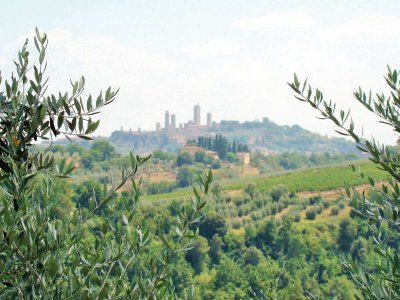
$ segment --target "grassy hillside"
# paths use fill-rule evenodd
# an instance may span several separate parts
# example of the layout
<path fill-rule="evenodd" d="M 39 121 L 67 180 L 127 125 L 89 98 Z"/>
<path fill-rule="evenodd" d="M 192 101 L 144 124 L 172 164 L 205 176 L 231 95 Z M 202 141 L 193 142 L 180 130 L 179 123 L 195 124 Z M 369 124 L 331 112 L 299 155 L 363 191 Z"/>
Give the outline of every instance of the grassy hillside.
<path fill-rule="evenodd" d="M 348 164 L 336 166 L 327 166 L 280 173 L 271 175 L 265 175 L 251 176 L 238 179 L 223 181 L 221 183 L 225 191 L 236 190 L 240 190 L 246 187 L 249 183 L 254 183 L 260 191 L 266 191 L 277 185 L 282 184 L 286 185 L 289 189 L 296 192 L 307 191 L 320 191 L 334 189 L 348 185 L 357 185 L 369 182 L 367 178 L 363 178 L 354 173 Z M 375 180 L 382 180 L 386 179 L 386 173 L 378 169 L 371 163 L 367 161 L 359 161 L 354 164 L 357 170 L 362 172 L 367 176 L 371 177 Z M 192 195 L 192 189 L 182 189 L 171 193 L 144 196 L 143 199 L 150 200 L 158 199 L 159 200 L 178 199 Z"/>

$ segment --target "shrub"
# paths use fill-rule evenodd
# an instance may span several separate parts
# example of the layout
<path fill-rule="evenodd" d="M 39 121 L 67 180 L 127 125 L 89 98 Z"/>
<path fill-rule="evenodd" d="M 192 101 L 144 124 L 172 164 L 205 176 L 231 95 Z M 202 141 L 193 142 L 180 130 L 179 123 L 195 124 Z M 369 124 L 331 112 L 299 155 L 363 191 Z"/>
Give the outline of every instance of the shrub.
<path fill-rule="evenodd" d="M 344 209 L 346 206 L 345 202 L 344 201 L 340 201 L 339 200 L 338 205 L 340 208 L 340 209 Z"/>
<path fill-rule="evenodd" d="M 301 218 L 301 217 L 300 213 L 295 213 L 294 216 L 294 221 L 296 222 L 300 222 Z"/>
<path fill-rule="evenodd" d="M 325 199 L 322 203 L 322 204 L 325 209 L 329 208 L 330 204 L 330 202 L 326 200 Z"/>
<path fill-rule="evenodd" d="M 224 218 L 218 215 L 214 214 L 210 215 L 207 215 L 203 220 L 199 226 L 199 228 L 200 234 L 210 240 L 215 234 L 217 234 L 222 237 L 224 237 L 227 232 L 228 229 Z"/>
<path fill-rule="evenodd" d="M 185 165 L 192 165 L 194 163 L 194 159 L 193 155 L 187 152 L 184 152 L 178 156 L 177 159 L 177 163 L 178 167 Z"/>
<path fill-rule="evenodd" d="M 322 199 L 322 198 L 319 194 L 318 196 L 314 196 L 309 198 L 309 204 L 311 205 L 315 205 L 319 204 Z"/>
<path fill-rule="evenodd" d="M 309 208 L 306 212 L 306 218 L 309 220 L 315 220 L 316 217 L 318 213 L 316 209 L 314 208 Z"/>
<path fill-rule="evenodd" d="M 176 176 L 176 183 L 177 187 L 182 187 L 180 188 L 187 187 L 193 184 L 193 180 L 194 178 L 193 174 L 189 168 L 185 166 L 179 168 L 178 172 Z"/>
<path fill-rule="evenodd" d="M 279 201 L 279 200 L 282 196 L 286 196 L 288 192 L 288 189 L 286 185 L 277 185 L 272 188 L 270 192 L 271 197 L 273 202 Z"/>
<path fill-rule="evenodd" d="M 340 210 L 339 206 L 333 206 L 331 210 L 331 214 L 334 215 L 338 215 L 340 211 Z"/>
<path fill-rule="evenodd" d="M 235 153 L 231 152 L 228 152 L 226 156 L 227 161 L 231 163 L 233 163 L 237 161 L 238 160 Z"/>
<path fill-rule="evenodd" d="M 286 198 L 281 201 L 281 202 L 284 206 L 284 208 L 287 208 L 289 206 L 290 202 L 290 200 Z"/>
<path fill-rule="evenodd" d="M 233 198 L 233 201 L 237 207 L 238 207 L 244 204 L 244 199 L 241 197 L 236 197 L 238 198 Z"/>
<path fill-rule="evenodd" d="M 147 188 L 147 193 L 149 194 L 153 194 L 168 193 L 174 190 L 177 184 L 166 181 L 159 181 L 161 182 L 156 182 L 150 183 L 148 187 Z"/>
<path fill-rule="evenodd" d="M 214 169 L 214 170 L 222 168 L 221 167 L 221 165 L 219 161 L 215 161 L 211 164 L 211 168 Z"/>
<path fill-rule="evenodd" d="M 242 226 L 242 222 L 241 224 L 240 220 L 234 219 L 233 221 L 232 219 L 231 225 L 232 223 L 232 228 L 237 229 L 238 229 Z"/>
<path fill-rule="evenodd" d="M 275 215 L 278 211 L 278 209 L 276 203 L 272 204 L 270 206 L 271 215 Z"/>
<path fill-rule="evenodd" d="M 244 192 L 252 198 L 250 199 L 253 199 L 260 194 L 259 193 L 259 192 L 255 184 L 253 183 L 248 184 L 245 188 L 244 191 Z"/>

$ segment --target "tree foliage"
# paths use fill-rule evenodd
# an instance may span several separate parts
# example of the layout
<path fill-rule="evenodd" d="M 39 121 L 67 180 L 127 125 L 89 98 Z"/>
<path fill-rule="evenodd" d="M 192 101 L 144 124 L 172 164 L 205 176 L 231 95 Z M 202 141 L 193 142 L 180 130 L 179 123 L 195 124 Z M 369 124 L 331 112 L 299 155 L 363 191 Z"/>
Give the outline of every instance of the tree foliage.
<path fill-rule="evenodd" d="M 356 264 L 348 264 L 354 280 L 361 292 L 356 294 L 359 298 L 370 299 L 391 299 L 400 298 L 400 263 L 398 252 L 391 247 L 383 234 L 383 228 L 387 228 L 399 239 L 399 221 L 398 216 L 399 212 L 400 186 L 400 156 L 398 152 L 384 146 L 374 139 L 369 140 L 365 138 L 357 131 L 349 110 L 338 110 L 334 102 L 325 100 L 323 93 L 319 89 L 313 90 L 306 79 L 302 84 L 295 74 L 294 81 L 288 85 L 294 90 L 297 99 L 310 105 L 320 113 L 323 119 L 330 119 L 338 128 L 337 133 L 352 138 L 359 150 L 368 154 L 371 161 L 390 175 L 392 179 L 378 187 L 372 178 L 359 171 L 359 176 L 368 178 L 373 192 L 369 194 L 357 192 L 354 188 L 346 190 L 347 198 L 351 200 L 353 208 L 358 214 L 368 219 L 370 224 L 370 228 L 375 235 L 376 244 L 375 251 L 380 255 L 380 259 L 376 263 L 379 272 L 375 274 L 368 273 Z M 363 105 L 366 109 L 379 117 L 382 123 L 387 124 L 396 134 L 400 133 L 400 72 L 389 67 L 385 80 L 389 88 L 389 94 L 374 94 L 370 91 L 366 92 L 360 87 L 354 94 L 357 101 Z M 354 172 L 356 167 L 352 166 Z"/>
<path fill-rule="evenodd" d="M 174 284 L 170 280 L 170 266 L 180 252 L 189 250 L 194 240 L 196 226 L 200 217 L 200 212 L 206 204 L 206 196 L 211 182 L 211 173 L 200 179 L 200 190 L 194 189 L 195 197 L 190 207 L 179 210 L 175 226 L 175 235 L 168 237 L 161 233 L 152 236 L 145 223 L 133 225 L 140 194 L 140 180 L 134 179 L 139 169 L 150 157 L 141 157 L 130 154 L 129 163 L 122 166 L 120 180 L 110 180 L 111 184 L 103 186 L 101 191 L 95 190 L 85 204 L 87 209 L 74 209 L 60 219 L 60 213 L 57 209 L 58 201 L 51 199 L 54 175 L 65 179 L 75 167 L 64 159 L 56 161 L 51 153 L 44 154 L 36 151 L 33 142 L 40 139 L 51 139 L 60 135 L 67 137 L 76 136 L 88 140 L 100 123 L 90 118 L 115 99 L 116 92 L 109 88 L 96 98 L 82 96 L 85 82 L 83 76 L 79 81 L 72 83 L 72 92 L 46 95 L 48 79 L 44 75 L 47 66 L 45 55 L 48 43 L 47 36 L 36 30 L 34 41 L 38 54 L 38 62 L 30 65 L 29 61 L 28 42 L 25 43 L 16 60 L 16 76 L 12 75 L 11 80 L 5 82 L 5 91 L 0 92 L 0 134 L 0 232 L 2 237 L 0 241 L 0 299 L 69 299 L 114 299 L 118 298 L 149 299 L 169 298 L 174 292 Z M 130 180 L 133 192 L 119 204 L 123 209 L 122 213 L 113 214 L 115 192 Z M 150 243 L 160 243 L 153 258 L 148 256 Z M 110 147 L 100 147 L 104 153 L 113 153 Z"/>
<path fill-rule="evenodd" d="M 231 142 L 225 137 L 218 134 L 214 137 L 206 137 L 202 136 L 197 139 L 197 141 L 189 141 L 196 144 L 200 147 L 217 152 L 220 159 L 224 160 L 227 159 L 227 154 L 231 151 L 234 155 L 238 152 L 249 152 L 249 149 L 247 145 L 239 143 L 235 141 Z M 232 155 L 230 155 L 230 159 L 233 159 Z"/>

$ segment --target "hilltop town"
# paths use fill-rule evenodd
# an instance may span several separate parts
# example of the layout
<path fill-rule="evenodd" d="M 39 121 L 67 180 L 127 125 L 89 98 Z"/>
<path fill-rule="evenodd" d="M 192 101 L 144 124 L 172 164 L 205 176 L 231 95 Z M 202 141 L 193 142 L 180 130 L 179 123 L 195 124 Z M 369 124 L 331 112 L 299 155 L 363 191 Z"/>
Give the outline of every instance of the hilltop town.
<path fill-rule="evenodd" d="M 159 149 L 176 152 L 180 149 L 190 140 L 196 139 L 201 136 L 213 136 L 220 134 L 232 141 L 236 141 L 246 145 L 250 148 L 251 152 L 259 152 L 266 155 L 275 155 L 282 152 L 328 153 L 346 153 L 355 151 L 352 143 L 342 138 L 332 138 L 313 133 L 304 129 L 297 125 L 289 126 L 285 125 L 281 126 L 271 121 L 267 118 L 260 120 L 242 122 L 231 120 L 223 120 L 218 123 L 213 120 L 212 113 L 208 112 L 206 115 L 206 122 L 202 123 L 201 106 L 198 104 L 193 107 L 193 118 L 187 121 L 178 124 L 176 114 L 172 113 L 168 110 L 165 112 L 163 126 L 161 122 L 157 122 L 155 126 L 155 130 L 150 131 L 146 131 L 139 129 L 137 131 L 121 129 L 112 133 L 110 139 L 118 148 L 121 153 L 126 152 L 132 149 L 139 153 L 150 153 L 155 150 Z"/>

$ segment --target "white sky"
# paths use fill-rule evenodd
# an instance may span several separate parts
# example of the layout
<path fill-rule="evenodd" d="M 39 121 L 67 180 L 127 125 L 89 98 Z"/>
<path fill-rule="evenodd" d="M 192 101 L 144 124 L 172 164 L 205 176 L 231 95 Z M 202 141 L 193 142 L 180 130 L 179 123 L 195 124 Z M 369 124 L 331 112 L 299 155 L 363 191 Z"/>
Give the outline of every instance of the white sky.
<path fill-rule="evenodd" d="M 387 91 L 383 77 L 387 63 L 394 68 L 400 67 L 400 1 L 285 1 L 63 1 L 1 1 L 0 36 L 0 68 L 5 78 L 11 73 L 13 60 L 24 39 L 36 26 L 48 34 L 50 42 L 47 57 L 49 65 L 50 89 L 54 91 L 69 89 L 69 78 L 78 79 L 81 74 L 85 76 L 88 91 L 95 94 L 111 85 L 121 89 L 117 100 L 102 112 L 99 134 L 107 135 L 122 126 L 126 129 L 154 129 L 157 121 L 162 123 L 165 109 L 177 114 L 177 124 L 191 119 L 193 106 L 197 103 L 201 105 L 203 123 L 207 112 L 212 112 L 215 120 L 228 119 L 241 121 L 260 119 L 265 116 L 279 124 L 298 124 L 312 131 L 332 135 L 334 128 L 329 122 L 316 119 L 317 114 L 312 108 L 295 100 L 286 82 L 291 81 L 295 71 L 302 79 L 308 77 L 312 86 L 321 88 L 327 98 L 337 102 L 339 107 L 351 108 L 357 124 L 363 124 L 367 138 L 372 134 L 385 143 L 393 144 L 395 139 L 389 128 L 380 124 L 354 100 L 352 93 L 360 86 L 380 93 Z"/>

